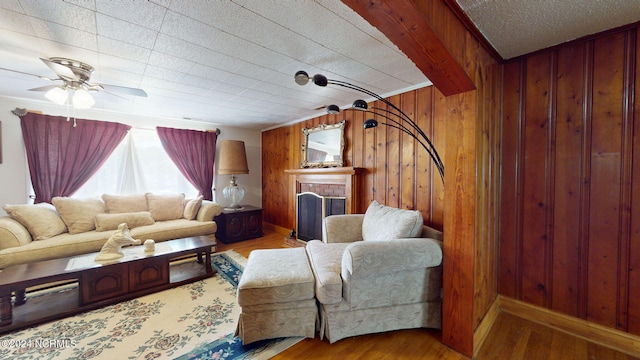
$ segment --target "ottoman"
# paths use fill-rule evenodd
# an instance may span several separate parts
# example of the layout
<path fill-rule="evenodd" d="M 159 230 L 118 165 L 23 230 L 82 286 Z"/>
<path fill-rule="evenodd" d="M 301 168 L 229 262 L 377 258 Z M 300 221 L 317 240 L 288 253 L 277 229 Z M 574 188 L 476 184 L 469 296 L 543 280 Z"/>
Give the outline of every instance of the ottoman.
<path fill-rule="evenodd" d="M 247 263 L 239 282 L 237 293 L 237 300 L 242 309 L 236 333 L 241 339 L 244 345 L 260 340 L 284 337 L 300 336 L 313 338 L 319 321 L 314 289 L 315 280 L 306 255 L 305 248 L 295 248 L 260 250 L 255 250 L 250 253 Z"/>

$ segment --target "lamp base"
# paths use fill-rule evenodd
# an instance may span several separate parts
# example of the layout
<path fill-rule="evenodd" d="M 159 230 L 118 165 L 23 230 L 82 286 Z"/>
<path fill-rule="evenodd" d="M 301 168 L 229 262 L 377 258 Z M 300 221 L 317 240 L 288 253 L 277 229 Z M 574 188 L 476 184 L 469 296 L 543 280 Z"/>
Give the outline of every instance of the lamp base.
<path fill-rule="evenodd" d="M 232 175 L 229 185 L 223 189 L 223 196 L 227 201 L 228 205 L 223 209 L 227 210 L 231 209 L 232 210 L 238 210 L 242 207 L 240 204 L 244 197 L 245 189 L 242 187 L 237 185 L 235 175 Z"/>

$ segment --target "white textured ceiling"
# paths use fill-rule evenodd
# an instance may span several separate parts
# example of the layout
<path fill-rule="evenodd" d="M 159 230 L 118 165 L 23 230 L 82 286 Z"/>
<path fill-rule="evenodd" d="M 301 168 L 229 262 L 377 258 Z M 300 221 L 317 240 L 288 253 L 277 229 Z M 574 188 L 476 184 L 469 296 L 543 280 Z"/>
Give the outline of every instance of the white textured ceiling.
<path fill-rule="evenodd" d="M 383 35 L 338 0 L 298 1 L 251 0 L 150 0 L 0 0 L 0 67 L 51 77 L 56 75 L 38 58 L 65 57 L 82 61 L 96 68 L 89 82 L 142 88 L 149 94 L 148 98 L 131 98 L 126 102 L 105 93 L 97 94 L 95 108 L 153 117 L 194 119 L 218 124 L 262 129 L 316 115 L 323 111 L 312 109 L 329 104 L 346 105 L 362 95 L 336 87 L 321 88 L 314 85 L 299 86 L 293 80 L 298 69 L 357 84 L 383 95 L 430 84 L 427 78 Z M 26 91 L 31 88 L 53 84 L 40 78 L 0 70 L 0 96 L 46 101 L 43 92 Z"/>
<path fill-rule="evenodd" d="M 149 95 L 147 99 L 132 97 L 125 101 L 104 93 L 97 93 L 95 109 L 151 117 L 198 120 L 215 124 L 263 129 L 319 115 L 322 111 L 313 109 L 330 104 L 345 106 L 363 95 L 338 87 L 297 86 L 292 78 L 298 69 L 357 84 L 384 96 L 428 85 L 430 81 L 387 38 L 338 0 L 4 0 L 0 0 L 0 67 L 50 77 L 56 76 L 38 58 L 65 57 L 86 62 L 95 68 L 90 82 L 143 88 Z M 457 0 L 503 57 L 507 58 L 639 19 L 637 1 L 560 0 L 554 1 L 534 0 L 484 1 Z M 26 90 L 52 84 L 36 77 L 0 70 L 0 97 L 47 102 L 42 93 Z M 599 20 L 604 17 L 615 20 L 615 24 Z"/>
<path fill-rule="evenodd" d="M 504 59 L 508 59 L 589 35 L 597 33 L 631 23 L 640 21 L 640 0 L 456 0 L 459 5 L 465 12 L 484 36 Z"/>

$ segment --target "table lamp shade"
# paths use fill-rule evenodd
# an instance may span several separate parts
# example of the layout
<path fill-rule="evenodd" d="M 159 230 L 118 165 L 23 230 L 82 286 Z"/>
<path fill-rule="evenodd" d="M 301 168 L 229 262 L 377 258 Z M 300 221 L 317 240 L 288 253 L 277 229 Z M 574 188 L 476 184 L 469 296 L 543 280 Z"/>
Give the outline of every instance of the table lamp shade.
<path fill-rule="evenodd" d="M 218 169 L 218 174 L 228 175 L 243 174 L 247 174 L 249 173 L 244 142 L 236 140 L 224 140 L 220 142 L 220 155 Z"/>

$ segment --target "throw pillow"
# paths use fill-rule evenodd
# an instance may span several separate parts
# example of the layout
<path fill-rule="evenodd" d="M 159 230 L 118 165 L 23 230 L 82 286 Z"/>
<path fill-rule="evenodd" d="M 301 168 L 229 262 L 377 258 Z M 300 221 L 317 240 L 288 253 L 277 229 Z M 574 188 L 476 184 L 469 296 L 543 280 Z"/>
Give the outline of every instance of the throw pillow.
<path fill-rule="evenodd" d="M 184 208 L 184 194 L 157 194 L 147 193 L 146 196 L 150 213 L 155 221 L 163 221 L 183 218 Z"/>
<path fill-rule="evenodd" d="M 203 196 L 201 194 L 198 198 L 187 201 L 187 202 L 184 209 L 183 217 L 188 220 L 194 220 L 196 217 L 201 206 L 203 200 Z"/>
<path fill-rule="evenodd" d="M 102 214 L 97 214 L 95 218 L 95 223 L 96 231 L 116 230 L 121 223 L 126 223 L 129 229 L 141 226 L 150 225 L 155 224 L 150 212 L 146 211 L 141 212 L 123 213 L 110 214 L 106 213 Z"/>
<path fill-rule="evenodd" d="M 148 211 L 147 200 L 145 194 L 123 195 L 113 195 L 105 194 L 101 196 L 105 206 L 105 211 L 108 213 L 126 213 Z"/>
<path fill-rule="evenodd" d="M 423 224 L 423 219 L 422 215 L 419 211 L 402 209 L 385 206 L 373 201 L 370 205 L 365 213 L 362 226 L 362 230 L 363 240 L 368 241 L 390 240 L 401 238 L 412 238 L 420 236 Z"/>
<path fill-rule="evenodd" d="M 32 236 L 33 240 L 43 240 L 63 233 L 67 231 L 67 227 L 53 205 L 46 203 L 41 203 L 37 204 L 11 205 L 8 204 L 3 207 L 7 214 L 26 228 Z"/>
<path fill-rule="evenodd" d="M 62 218 L 68 229 L 70 234 L 76 234 L 91 231 L 95 229 L 95 217 L 97 214 L 104 213 L 104 204 L 101 199 L 97 198 L 79 199 L 64 197 L 55 197 L 51 200 L 53 204 Z"/>

